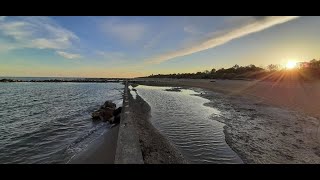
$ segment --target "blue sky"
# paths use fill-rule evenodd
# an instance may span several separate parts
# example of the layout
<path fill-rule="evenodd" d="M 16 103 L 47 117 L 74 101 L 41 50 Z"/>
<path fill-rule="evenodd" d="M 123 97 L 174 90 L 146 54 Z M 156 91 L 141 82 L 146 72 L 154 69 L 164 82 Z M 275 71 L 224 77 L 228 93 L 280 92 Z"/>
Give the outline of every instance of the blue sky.
<path fill-rule="evenodd" d="M 149 17 L 145 16 L 137 17 L 109 17 L 79 16 L 69 17 L 65 16 L 43 17 L 8 17 L 0 16 L 0 76 L 54 76 L 77 77 L 131 77 L 162 73 L 195 72 L 213 68 L 229 67 L 235 64 L 243 65 L 254 64 L 260 66 L 265 66 L 271 63 L 282 64 L 289 60 L 302 61 L 320 57 L 319 44 L 320 17 L 288 17 L 284 16 L 270 17 L 185 17 Z"/>

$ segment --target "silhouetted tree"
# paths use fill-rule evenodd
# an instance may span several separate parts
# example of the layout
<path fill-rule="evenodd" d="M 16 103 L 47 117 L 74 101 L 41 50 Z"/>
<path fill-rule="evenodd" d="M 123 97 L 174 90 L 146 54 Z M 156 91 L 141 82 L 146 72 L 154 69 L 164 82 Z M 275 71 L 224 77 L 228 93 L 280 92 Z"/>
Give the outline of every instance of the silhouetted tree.
<path fill-rule="evenodd" d="M 270 71 L 275 71 L 279 70 L 279 66 L 274 64 L 271 64 L 267 66 L 267 69 Z"/>
<path fill-rule="evenodd" d="M 216 70 L 214 67 L 211 71 L 211 74 L 213 74 L 217 71 Z"/>
<path fill-rule="evenodd" d="M 184 73 L 161 75 L 163 74 L 153 75 L 153 74 L 148 77 L 165 78 L 182 78 L 203 79 L 207 79 L 211 78 L 218 79 L 233 79 L 237 78 L 254 79 L 260 78 L 265 76 L 269 73 L 280 72 L 280 65 L 272 64 L 268 65 L 265 70 L 264 68 L 255 66 L 256 65 L 251 64 L 247 66 L 239 66 L 237 64 L 230 68 L 221 68 L 217 70 L 213 68 L 211 71 L 207 70 L 202 71 L 204 72 L 188 73 Z M 320 60 L 312 59 L 314 60 L 312 60 L 308 62 L 304 62 L 297 71 L 303 71 L 303 73 L 301 73 L 310 77 L 315 77 L 320 78 Z"/>
<path fill-rule="evenodd" d="M 234 69 L 238 69 L 239 68 L 239 64 L 238 66 L 237 64 L 232 67 Z"/>

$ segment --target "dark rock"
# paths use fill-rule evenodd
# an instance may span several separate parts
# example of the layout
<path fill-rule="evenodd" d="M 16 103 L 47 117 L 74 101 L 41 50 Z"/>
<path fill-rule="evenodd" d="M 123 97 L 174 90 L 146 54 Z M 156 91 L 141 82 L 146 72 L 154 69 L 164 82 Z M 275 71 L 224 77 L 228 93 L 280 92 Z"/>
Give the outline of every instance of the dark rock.
<path fill-rule="evenodd" d="M 110 121 L 110 117 L 111 118 L 115 115 L 113 115 L 116 108 L 116 104 L 110 101 L 106 101 L 103 106 L 100 107 L 100 109 L 92 113 L 92 116 L 93 120 L 97 120 L 99 119 L 103 121 Z"/>
<path fill-rule="evenodd" d="M 112 120 L 109 122 L 112 123 L 116 124 L 120 122 L 121 113 L 122 109 L 122 107 L 117 108 L 113 113 L 113 117 L 114 116 Z"/>
<path fill-rule="evenodd" d="M 102 107 L 101 108 L 101 109 L 108 108 L 114 108 L 115 109 L 116 108 L 116 104 L 110 101 L 106 101 Z"/>
<path fill-rule="evenodd" d="M 14 80 L 10 79 L 1 79 L 0 82 L 16 82 Z"/>
<path fill-rule="evenodd" d="M 115 116 L 111 119 L 110 120 L 109 122 L 112 124 L 117 124 L 121 121 L 120 120 L 121 115 L 119 114 Z"/>
<path fill-rule="evenodd" d="M 121 117 L 119 113 L 118 115 L 114 117 L 114 123 L 119 123 L 120 121 L 120 117 Z"/>
<path fill-rule="evenodd" d="M 132 88 L 132 91 L 138 91 L 134 88 Z"/>
<path fill-rule="evenodd" d="M 94 111 L 92 114 L 92 118 L 95 120 L 100 119 L 100 118 L 102 111 L 103 110 L 96 110 L 98 111 Z"/>
<path fill-rule="evenodd" d="M 113 113 L 114 116 L 116 116 L 120 114 L 122 110 L 122 107 L 118 107 Z"/>
<path fill-rule="evenodd" d="M 109 119 L 113 117 L 113 111 L 116 109 L 112 108 L 106 108 L 102 111 L 101 116 L 100 118 L 104 121 L 109 121 Z"/>
<path fill-rule="evenodd" d="M 182 88 L 176 87 L 172 87 L 174 88 L 166 89 L 164 90 L 167 91 L 178 92 L 182 92 L 181 91 Z"/>

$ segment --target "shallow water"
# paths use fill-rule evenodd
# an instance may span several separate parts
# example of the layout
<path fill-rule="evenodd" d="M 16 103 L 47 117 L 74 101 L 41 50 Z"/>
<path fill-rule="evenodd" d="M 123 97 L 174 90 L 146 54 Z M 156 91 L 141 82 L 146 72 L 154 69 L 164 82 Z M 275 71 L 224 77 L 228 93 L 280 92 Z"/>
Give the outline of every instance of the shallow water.
<path fill-rule="evenodd" d="M 123 85 L 119 83 L 0 83 L 0 163 L 66 163 L 73 156 L 87 146 L 93 139 L 98 137 L 109 128 L 109 124 L 100 122 L 92 122 L 91 117 L 91 113 L 98 108 L 107 100 L 113 100 L 118 106 L 122 106 L 122 97 Z"/>
<path fill-rule="evenodd" d="M 133 98 L 136 99 L 137 94 L 134 90 L 133 92 L 133 87 L 131 85 L 128 87 Z"/>
<path fill-rule="evenodd" d="M 181 89 L 181 92 L 171 91 L 165 91 L 166 89 L 170 89 L 170 87 L 159 87 L 138 85 L 137 90 L 137 94 L 143 98 L 151 107 L 151 123 L 174 144 L 182 153 L 187 159 L 193 163 L 242 163 L 242 161 L 239 157 L 228 145 L 225 141 L 225 136 L 223 132 L 224 124 L 214 120 L 211 118 L 223 115 L 219 110 L 209 107 L 203 105 L 211 101 L 195 95 L 200 93 L 187 89 Z"/>

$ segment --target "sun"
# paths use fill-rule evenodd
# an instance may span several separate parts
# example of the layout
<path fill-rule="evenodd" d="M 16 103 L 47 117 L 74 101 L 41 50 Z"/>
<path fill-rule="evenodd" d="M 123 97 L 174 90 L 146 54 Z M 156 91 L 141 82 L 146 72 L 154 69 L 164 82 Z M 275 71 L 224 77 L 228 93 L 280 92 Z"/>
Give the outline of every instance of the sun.
<path fill-rule="evenodd" d="M 286 68 L 289 69 L 293 69 L 297 67 L 297 62 L 292 60 L 289 60 L 286 65 Z"/>

